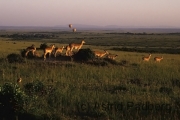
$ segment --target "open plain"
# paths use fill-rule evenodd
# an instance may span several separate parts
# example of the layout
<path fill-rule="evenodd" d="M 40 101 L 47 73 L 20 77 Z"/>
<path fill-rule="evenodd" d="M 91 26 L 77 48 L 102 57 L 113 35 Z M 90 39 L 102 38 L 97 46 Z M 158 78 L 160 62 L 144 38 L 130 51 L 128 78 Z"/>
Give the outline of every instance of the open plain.
<path fill-rule="evenodd" d="M 81 31 L 73 32 L 57 30 L 41 30 L 37 31 L 29 30 L 0 30 L 0 83 L 1 91 L 6 90 L 6 86 L 13 86 L 18 99 L 15 100 L 18 106 L 14 113 L 20 119 L 28 118 L 35 119 L 46 119 L 50 120 L 63 119 L 112 119 L 132 119 L 135 117 L 138 119 L 178 119 L 180 110 L 180 37 L 180 33 L 156 33 L 136 32 L 119 32 L 112 30 Z M 61 58 L 47 57 L 45 62 L 43 56 L 44 53 L 40 46 L 45 43 L 49 45 L 53 44 L 57 47 L 61 48 L 73 42 L 80 43 L 83 39 L 85 42 L 81 48 L 82 49 L 90 48 L 93 51 L 108 51 L 109 54 L 113 54 L 118 56 L 113 60 L 107 60 L 107 55 L 97 59 L 95 64 L 89 64 L 85 62 L 76 62 L 71 59 L 66 59 L 66 50 L 64 49 L 61 55 L 57 53 L 57 56 L 61 56 Z M 19 54 L 21 57 L 21 51 L 32 45 L 32 44 L 36 46 L 36 52 L 40 57 L 33 58 L 23 57 L 23 62 L 8 62 L 8 55 L 12 54 Z M 160 62 L 154 61 L 154 57 L 163 57 L 163 58 Z M 150 53 L 151 55 L 148 61 L 143 61 L 142 57 L 148 57 Z M 17 82 L 18 78 L 21 78 L 21 83 Z"/>

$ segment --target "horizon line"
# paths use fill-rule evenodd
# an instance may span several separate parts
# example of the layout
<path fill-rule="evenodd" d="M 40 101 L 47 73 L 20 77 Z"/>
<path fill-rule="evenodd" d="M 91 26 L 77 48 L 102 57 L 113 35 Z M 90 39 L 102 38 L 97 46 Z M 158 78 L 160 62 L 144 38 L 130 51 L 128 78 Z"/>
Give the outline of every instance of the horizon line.
<path fill-rule="evenodd" d="M 143 28 L 142 29 L 144 28 L 149 29 L 147 28 L 151 29 L 155 28 L 156 29 L 180 29 L 180 27 L 168 26 L 126 26 L 112 25 L 103 25 L 105 26 L 95 25 L 81 24 L 73 24 L 75 25 L 79 25 L 79 29 L 80 28 L 89 28 L 86 26 L 91 26 L 91 28 L 113 28 L 117 29 L 124 28 L 135 28 L 139 29 Z M 57 27 L 55 28 L 59 27 L 59 28 L 61 27 L 66 28 L 66 25 L 54 25 L 50 26 L 40 25 L 16 25 L 18 26 L 14 25 L 0 25 L 0 27 L 52 27 L 50 28 Z M 73 28 L 78 28 L 78 26 L 76 27 Z M 68 30 L 68 27 L 67 28 Z"/>

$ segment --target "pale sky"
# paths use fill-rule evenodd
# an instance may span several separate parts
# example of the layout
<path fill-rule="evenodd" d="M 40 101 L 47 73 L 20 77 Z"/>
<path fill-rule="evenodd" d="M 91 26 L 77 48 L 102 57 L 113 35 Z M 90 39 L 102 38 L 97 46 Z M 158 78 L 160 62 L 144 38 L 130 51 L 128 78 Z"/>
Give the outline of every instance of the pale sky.
<path fill-rule="evenodd" d="M 78 24 L 97 25 L 104 26 L 108 25 L 129 26 L 159 26 L 180 27 L 180 0 L 0 0 L 0 26 L 49 26 L 62 25 L 66 25 L 70 23 Z"/>

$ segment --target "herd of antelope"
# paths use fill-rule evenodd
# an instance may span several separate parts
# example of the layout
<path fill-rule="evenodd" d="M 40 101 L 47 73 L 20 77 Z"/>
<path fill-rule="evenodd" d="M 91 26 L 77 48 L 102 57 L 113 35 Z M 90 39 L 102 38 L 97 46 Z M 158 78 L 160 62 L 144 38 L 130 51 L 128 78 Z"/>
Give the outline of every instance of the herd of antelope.
<path fill-rule="evenodd" d="M 44 54 L 43 56 L 45 61 L 46 59 L 47 54 L 49 54 L 49 58 L 53 52 L 54 49 L 54 57 L 58 56 L 57 55 L 57 53 L 63 54 L 62 53 L 65 48 L 66 52 L 65 55 L 67 56 L 71 56 L 73 55 L 73 51 L 74 49 L 78 51 L 80 50 L 85 42 L 86 41 L 82 40 L 81 43 L 71 43 L 66 46 L 62 46 L 61 48 L 55 47 L 55 45 L 47 46 L 49 47 L 44 48 Z M 96 57 L 102 58 L 103 56 L 108 55 L 106 56 L 110 59 L 114 59 L 113 60 L 119 55 L 109 54 L 105 49 L 104 52 L 97 51 L 93 51 Z M 31 46 L 26 48 L 26 52 L 25 54 L 26 58 L 28 54 L 30 52 L 32 52 L 33 56 L 35 56 L 35 53 L 36 49 L 35 45 L 33 45 Z"/>
<path fill-rule="evenodd" d="M 55 56 L 56 58 L 58 51 L 61 55 L 63 51 L 65 48 L 66 52 L 65 55 L 68 56 L 72 56 L 73 54 L 73 49 L 77 49 L 78 52 L 82 47 L 85 42 L 86 41 L 82 40 L 81 43 L 71 43 L 64 47 L 63 45 L 61 48 L 55 47 L 55 45 L 47 46 L 49 47 L 44 48 L 44 60 L 46 60 L 46 55 L 49 54 L 49 58 L 50 57 L 53 51 L 54 50 L 55 50 L 54 54 L 54 58 Z M 119 55 L 114 54 L 110 54 L 108 51 L 104 50 L 104 52 L 100 51 L 93 51 L 96 57 L 101 58 L 105 56 L 108 56 L 106 57 L 113 60 Z M 36 48 L 33 44 L 32 46 L 26 48 L 26 51 L 25 56 L 27 56 L 29 52 L 32 52 L 33 56 L 35 55 Z M 151 54 L 150 54 L 147 56 L 142 57 L 143 62 L 144 61 L 148 61 L 147 62 L 150 60 L 151 56 Z M 154 61 L 159 62 L 163 59 L 163 55 L 162 57 L 154 57 Z"/>

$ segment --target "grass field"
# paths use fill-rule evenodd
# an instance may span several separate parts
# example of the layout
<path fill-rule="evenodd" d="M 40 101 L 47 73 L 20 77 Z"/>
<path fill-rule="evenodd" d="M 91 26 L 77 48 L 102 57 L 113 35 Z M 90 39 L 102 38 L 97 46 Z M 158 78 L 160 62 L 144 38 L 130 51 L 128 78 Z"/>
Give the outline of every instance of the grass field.
<path fill-rule="evenodd" d="M 22 78 L 22 82 L 18 86 L 22 92 L 26 99 L 22 106 L 23 112 L 15 112 L 19 119 L 45 119 L 49 120 L 66 119 L 108 119 L 112 120 L 121 119 L 164 119 L 179 119 L 180 105 L 180 65 L 180 34 L 147 34 L 117 33 L 113 31 L 101 32 L 80 32 L 74 33 L 63 31 L 65 32 L 22 32 L 12 31 L 10 32 L 4 31 L 0 33 L 0 66 L 1 88 L 6 83 L 17 85 L 16 80 L 20 77 Z M 114 64 L 105 61 L 106 64 L 100 65 L 91 65 L 84 63 L 78 63 L 71 61 L 63 61 L 52 58 L 46 60 L 41 59 L 28 59 L 26 58 L 24 63 L 9 63 L 6 59 L 7 55 L 14 53 L 20 54 L 20 50 L 24 49 L 33 44 L 38 48 L 42 43 L 53 44 L 59 47 L 66 45 L 72 42 L 81 42 L 82 38 L 86 42 L 82 48 L 88 48 L 101 51 L 106 50 L 112 54 L 117 54 L 118 56 L 115 62 L 119 64 Z M 148 55 L 150 52 L 152 55 L 149 62 L 142 61 L 142 57 Z M 154 62 L 153 58 L 157 56 L 165 58 L 160 62 Z M 39 54 L 43 55 L 43 50 L 38 50 Z M 66 54 L 64 50 L 63 55 Z"/>

